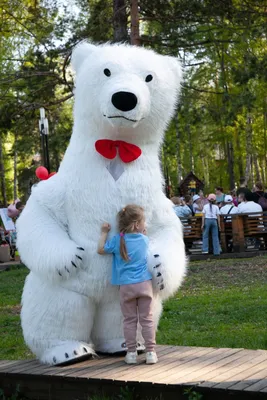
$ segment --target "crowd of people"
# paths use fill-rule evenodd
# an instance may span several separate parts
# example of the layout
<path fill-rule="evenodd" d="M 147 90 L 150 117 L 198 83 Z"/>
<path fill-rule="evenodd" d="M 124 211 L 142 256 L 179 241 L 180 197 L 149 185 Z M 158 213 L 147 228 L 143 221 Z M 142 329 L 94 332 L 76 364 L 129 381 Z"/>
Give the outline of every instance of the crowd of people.
<path fill-rule="evenodd" d="M 9 246 L 10 250 L 10 258 L 11 260 L 15 260 L 16 245 L 16 230 L 7 230 L 4 226 L 0 224 L 0 246 Z M 24 204 L 18 199 L 8 206 L 7 212 L 7 216 L 12 219 L 14 223 L 21 213 L 24 207 Z"/>
<path fill-rule="evenodd" d="M 240 185 L 238 189 L 226 194 L 222 187 L 216 187 L 215 192 L 215 203 L 218 207 L 221 215 L 230 214 L 257 212 L 267 211 L 267 193 L 265 193 L 263 184 L 260 182 L 256 182 L 252 190 L 248 188 L 245 182 L 245 178 L 240 178 Z M 208 196 L 205 196 L 201 189 L 198 193 L 192 196 L 188 194 L 183 197 L 172 197 L 171 199 L 174 205 L 174 210 L 177 216 L 181 218 L 185 218 L 191 216 L 202 216 L 203 214 L 204 206 L 209 203 Z"/>
<path fill-rule="evenodd" d="M 202 250 L 203 254 L 207 254 L 209 251 L 209 235 L 212 235 L 213 251 L 214 255 L 219 255 L 221 251 L 219 242 L 220 220 L 220 215 L 225 215 L 225 219 L 227 222 L 231 222 L 230 214 L 242 214 L 262 212 L 267 211 L 267 193 L 265 193 L 263 184 L 260 182 L 256 182 L 251 191 L 247 186 L 245 178 L 240 178 L 240 187 L 236 190 L 232 190 L 230 193 L 224 193 L 223 187 L 216 187 L 215 192 L 205 196 L 202 190 L 192 196 L 187 194 L 183 197 L 172 197 L 171 200 L 174 205 L 174 210 L 177 216 L 183 219 L 188 218 L 191 216 L 202 216 L 202 227 L 203 233 Z"/>

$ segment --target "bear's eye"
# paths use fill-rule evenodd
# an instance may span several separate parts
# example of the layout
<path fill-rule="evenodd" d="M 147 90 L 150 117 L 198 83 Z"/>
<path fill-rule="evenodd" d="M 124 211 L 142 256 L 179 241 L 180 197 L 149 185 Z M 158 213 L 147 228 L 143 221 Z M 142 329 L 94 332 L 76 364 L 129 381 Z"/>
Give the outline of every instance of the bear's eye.
<path fill-rule="evenodd" d="M 145 81 L 148 82 L 152 81 L 153 80 L 153 76 L 150 74 L 146 76 Z"/>
<path fill-rule="evenodd" d="M 109 77 L 111 76 L 111 71 L 109 69 L 105 68 L 104 71 L 103 71 L 106 76 Z"/>

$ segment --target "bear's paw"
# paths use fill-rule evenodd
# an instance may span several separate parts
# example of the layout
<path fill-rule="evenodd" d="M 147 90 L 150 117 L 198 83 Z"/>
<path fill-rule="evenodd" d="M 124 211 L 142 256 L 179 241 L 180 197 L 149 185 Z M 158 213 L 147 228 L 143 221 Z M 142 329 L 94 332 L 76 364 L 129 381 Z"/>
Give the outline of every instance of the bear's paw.
<path fill-rule="evenodd" d="M 82 265 L 83 260 L 82 253 L 84 252 L 84 248 L 80 247 L 77 247 L 75 253 L 68 263 L 61 268 L 57 268 L 57 272 L 60 277 L 63 278 L 68 278 L 72 273 L 77 272 L 81 267 L 82 269 L 83 263 Z"/>
<path fill-rule="evenodd" d="M 157 254 L 153 254 L 150 261 L 152 263 L 151 267 L 152 275 L 152 282 L 154 291 L 159 292 L 163 290 L 164 288 L 164 279 L 162 270 L 162 266 L 160 256 Z"/>
<path fill-rule="evenodd" d="M 92 346 L 84 342 L 72 341 L 65 341 L 67 342 L 62 342 L 58 345 L 46 350 L 43 354 L 40 360 L 42 363 L 57 366 L 66 365 L 82 361 L 88 359 L 97 357 L 97 356 Z"/>

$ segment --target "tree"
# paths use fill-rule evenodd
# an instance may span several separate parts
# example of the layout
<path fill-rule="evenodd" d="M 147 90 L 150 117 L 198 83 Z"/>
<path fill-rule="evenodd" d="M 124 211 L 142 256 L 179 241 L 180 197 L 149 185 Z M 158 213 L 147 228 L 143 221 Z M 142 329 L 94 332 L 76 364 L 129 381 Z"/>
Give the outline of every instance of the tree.
<path fill-rule="evenodd" d="M 117 42 L 125 42 L 128 40 L 127 23 L 126 1 L 124 0 L 113 0 L 113 21 L 114 37 L 114 41 Z"/>

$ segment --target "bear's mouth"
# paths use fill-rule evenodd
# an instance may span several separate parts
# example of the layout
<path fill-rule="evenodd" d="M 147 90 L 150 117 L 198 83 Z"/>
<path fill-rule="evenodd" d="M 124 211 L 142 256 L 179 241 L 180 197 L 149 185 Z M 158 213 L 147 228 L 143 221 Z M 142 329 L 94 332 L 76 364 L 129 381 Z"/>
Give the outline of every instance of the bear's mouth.
<path fill-rule="evenodd" d="M 117 116 L 118 115 L 112 116 L 108 116 L 104 114 L 104 117 L 107 117 L 109 119 L 120 118 L 133 122 L 138 122 L 137 120 L 131 119 L 124 116 L 119 115 Z"/>

